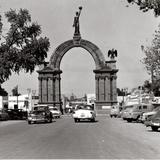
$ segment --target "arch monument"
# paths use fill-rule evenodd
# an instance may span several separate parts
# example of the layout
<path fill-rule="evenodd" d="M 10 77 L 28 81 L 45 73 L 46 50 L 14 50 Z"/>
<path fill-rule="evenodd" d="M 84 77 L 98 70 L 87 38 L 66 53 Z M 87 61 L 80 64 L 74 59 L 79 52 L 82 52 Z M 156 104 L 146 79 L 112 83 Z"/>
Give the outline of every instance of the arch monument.
<path fill-rule="evenodd" d="M 62 109 L 61 88 L 61 77 L 62 71 L 60 68 L 60 64 L 63 57 L 69 50 L 76 47 L 80 47 L 83 48 L 88 51 L 88 52 L 92 57 L 95 63 L 95 68 L 93 71 L 95 74 L 95 94 L 96 96 L 95 107 L 97 111 L 102 111 L 102 112 L 110 106 L 116 103 L 117 103 L 117 89 L 116 85 L 117 75 L 118 69 L 116 69 L 116 61 L 114 58 L 114 54 L 111 54 L 110 60 L 106 61 L 104 56 L 100 49 L 94 44 L 92 42 L 82 39 L 80 33 L 79 28 L 79 24 L 74 24 L 75 28 L 75 30 L 73 38 L 59 45 L 55 50 L 51 56 L 49 63 L 40 70 L 37 71 L 39 75 L 38 77 L 39 83 L 39 103 L 42 104 L 47 104 L 51 105 L 56 106 L 61 110 Z M 79 15 L 80 17 L 80 12 L 81 10 L 80 8 Z M 73 22 L 75 23 L 79 23 L 79 21 L 77 22 Z M 78 28 L 75 27 L 78 26 Z M 110 56 L 109 53 L 108 56 Z"/>

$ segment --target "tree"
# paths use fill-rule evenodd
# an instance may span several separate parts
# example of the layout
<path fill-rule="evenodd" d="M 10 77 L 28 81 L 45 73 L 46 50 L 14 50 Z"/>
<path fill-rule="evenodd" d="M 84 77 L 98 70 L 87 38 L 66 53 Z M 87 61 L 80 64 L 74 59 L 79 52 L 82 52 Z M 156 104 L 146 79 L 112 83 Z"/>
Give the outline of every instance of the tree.
<path fill-rule="evenodd" d="M 143 86 L 144 89 L 146 93 L 150 93 L 152 90 L 152 84 L 147 80 L 145 80 Z"/>
<path fill-rule="evenodd" d="M 20 9 L 19 11 L 13 10 L 11 8 L 11 10 L 5 13 L 5 18 L 6 16 L 8 22 L 10 25 L 8 32 L 4 35 L 2 31 L 3 31 L 1 20 L 1 16 L 0 19 L 0 71 L 0 85 L 4 82 L 11 76 L 12 72 L 18 73 L 23 70 L 27 73 L 32 73 L 37 65 L 40 65 L 44 63 L 45 59 L 47 56 L 47 52 L 50 46 L 49 39 L 45 37 L 44 38 L 40 37 L 41 32 L 42 33 L 40 25 L 39 25 L 35 22 L 31 22 L 31 15 L 30 15 L 28 10 L 24 9 Z"/>
<path fill-rule="evenodd" d="M 154 11 L 154 15 L 157 17 L 158 16 L 160 16 L 160 0 L 126 0 L 129 2 L 127 3 L 136 4 L 140 7 L 138 8 L 144 12 L 148 12 L 146 11 L 153 10 Z"/>
<path fill-rule="evenodd" d="M 144 47 L 144 46 L 142 47 L 144 54 L 145 52 L 145 56 L 142 60 L 142 62 L 145 66 L 147 70 L 147 71 L 151 76 L 151 83 L 153 84 L 156 78 L 157 79 L 160 75 L 160 26 L 159 24 L 157 32 L 156 30 L 154 36 L 154 37 L 152 41 L 151 46 Z"/>
<path fill-rule="evenodd" d="M 15 96 L 19 96 L 20 94 L 18 91 L 18 85 L 16 86 L 12 89 L 12 95 Z"/>
<path fill-rule="evenodd" d="M 8 96 L 8 94 L 6 90 L 0 86 L 0 96 Z"/>
<path fill-rule="evenodd" d="M 121 89 L 117 88 L 117 95 L 119 96 L 123 96 L 128 95 L 128 92 L 126 88 Z"/>

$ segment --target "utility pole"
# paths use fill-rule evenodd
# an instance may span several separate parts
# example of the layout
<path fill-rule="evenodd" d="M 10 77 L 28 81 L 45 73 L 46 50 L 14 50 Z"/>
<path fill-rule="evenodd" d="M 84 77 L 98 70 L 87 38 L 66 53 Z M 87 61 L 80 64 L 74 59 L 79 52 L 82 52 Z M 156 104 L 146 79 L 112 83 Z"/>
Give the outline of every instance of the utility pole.
<path fill-rule="evenodd" d="M 18 90 L 18 86 L 17 84 L 16 89 L 17 101 L 17 110 L 18 108 L 18 95 L 19 97 Z"/>
<path fill-rule="evenodd" d="M 151 67 L 151 91 L 153 94 L 153 85 L 154 81 L 153 68 L 153 64 Z"/>

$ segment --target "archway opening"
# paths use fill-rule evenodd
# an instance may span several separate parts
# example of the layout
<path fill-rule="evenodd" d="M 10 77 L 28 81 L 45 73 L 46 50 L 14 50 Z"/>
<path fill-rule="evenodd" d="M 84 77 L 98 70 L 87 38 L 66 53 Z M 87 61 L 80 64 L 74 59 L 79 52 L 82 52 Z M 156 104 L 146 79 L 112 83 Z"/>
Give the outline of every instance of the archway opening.
<path fill-rule="evenodd" d="M 95 75 L 93 72 L 93 71 L 95 68 L 95 63 L 92 57 L 89 52 L 82 48 L 78 47 L 79 48 L 73 48 L 66 53 L 62 59 L 60 67 L 63 73 L 61 75 L 61 91 L 62 95 L 69 97 L 73 94 L 78 98 L 82 97 L 86 94 L 96 93 L 95 92 Z"/>

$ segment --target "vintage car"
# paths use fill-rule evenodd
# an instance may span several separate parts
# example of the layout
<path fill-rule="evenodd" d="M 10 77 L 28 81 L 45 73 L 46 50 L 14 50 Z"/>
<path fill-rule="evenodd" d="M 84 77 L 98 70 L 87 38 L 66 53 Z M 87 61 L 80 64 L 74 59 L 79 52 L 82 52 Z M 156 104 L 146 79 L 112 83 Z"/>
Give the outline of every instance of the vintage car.
<path fill-rule="evenodd" d="M 154 106 L 151 104 L 136 104 L 134 105 L 132 106 L 134 107 L 127 109 L 127 110 L 125 114 L 125 119 L 129 122 L 135 121 L 139 121 L 142 114 L 149 111 L 153 110 Z"/>
<path fill-rule="evenodd" d="M 153 131 L 158 131 L 158 130 L 160 127 L 160 109 L 157 113 L 150 118 L 150 122 L 149 120 L 148 123 L 147 122 L 146 127 L 149 127 L 150 126 Z"/>
<path fill-rule="evenodd" d="M 10 121 L 11 120 L 26 120 L 27 118 L 27 111 L 23 111 L 22 109 L 7 109 L 6 112 L 8 113 Z"/>
<path fill-rule="evenodd" d="M 130 110 L 130 108 L 133 108 L 133 105 L 126 105 L 122 107 L 121 114 L 121 118 L 124 120 L 126 120 L 126 118 L 128 110 Z"/>
<path fill-rule="evenodd" d="M 151 117 L 157 113 L 160 109 L 160 107 L 157 107 L 152 110 L 153 111 L 147 112 L 142 114 L 141 121 L 143 123 L 145 123 L 146 120 L 147 122 L 150 118 Z"/>
<path fill-rule="evenodd" d="M 49 109 L 52 114 L 53 118 L 60 118 L 61 117 L 61 113 L 59 109 L 56 107 L 49 107 Z"/>
<path fill-rule="evenodd" d="M 0 112 L 0 120 L 8 120 L 9 118 L 9 116 L 7 112 L 3 109 L 1 109 Z"/>
<path fill-rule="evenodd" d="M 94 112 L 93 106 L 89 105 L 81 104 L 82 105 L 78 105 L 75 110 L 74 112 L 73 110 L 72 117 L 73 117 L 75 122 L 79 122 L 81 120 L 89 120 L 93 122 L 95 121 L 96 115 L 95 110 Z"/>
<path fill-rule="evenodd" d="M 111 106 L 110 115 L 111 119 L 113 117 L 119 117 L 120 115 L 120 109 L 118 105 L 113 105 L 114 106 Z"/>
<path fill-rule="evenodd" d="M 39 105 L 39 106 L 37 105 L 33 110 L 29 112 L 28 117 L 28 124 L 30 124 L 38 122 L 46 122 L 51 123 L 52 121 L 52 114 L 49 109 L 48 106 L 44 105 Z"/>

